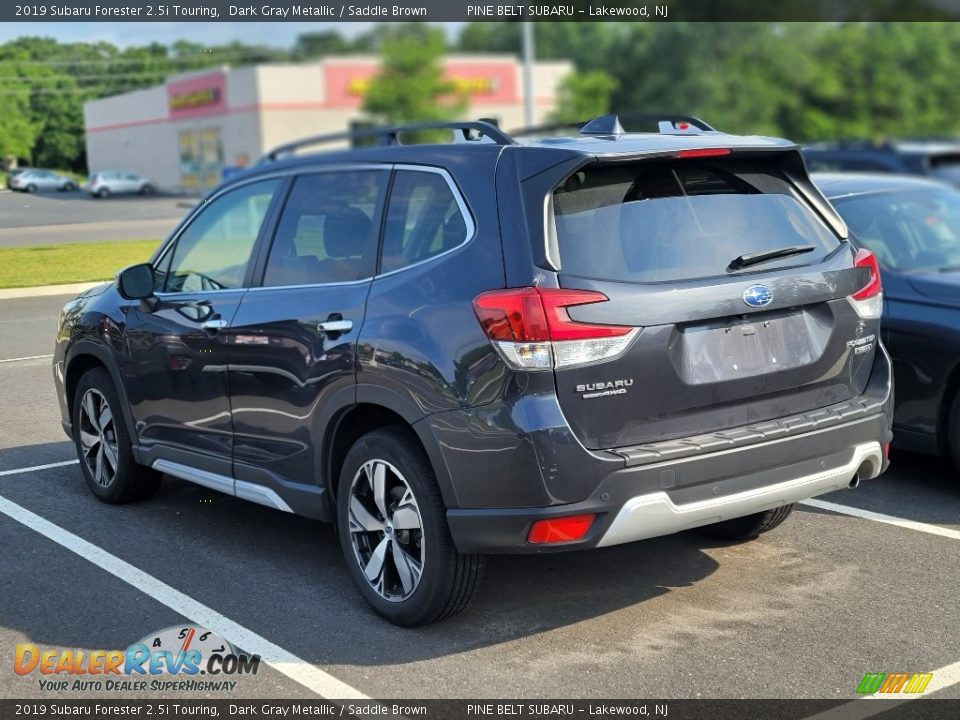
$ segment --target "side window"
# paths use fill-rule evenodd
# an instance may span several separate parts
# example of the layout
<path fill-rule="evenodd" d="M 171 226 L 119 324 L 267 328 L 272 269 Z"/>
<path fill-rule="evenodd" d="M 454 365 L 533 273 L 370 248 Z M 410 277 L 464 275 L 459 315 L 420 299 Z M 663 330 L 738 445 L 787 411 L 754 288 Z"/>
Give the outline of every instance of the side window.
<path fill-rule="evenodd" d="M 453 248 L 467 240 L 468 226 L 452 190 L 444 177 L 438 173 L 421 171 L 399 170 L 395 176 L 388 206 L 381 265 L 381 271 L 387 272 L 405 267 L 427 259 Z"/>
<path fill-rule="evenodd" d="M 387 170 L 347 170 L 304 175 L 296 178 L 282 211 L 268 258 L 263 286 L 285 286 L 347 282 L 371 277 L 374 272 L 378 231 L 374 221 L 381 204 L 388 174 Z"/>
<path fill-rule="evenodd" d="M 238 288 L 242 286 L 245 273 L 256 239 L 274 193 L 279 185 L 279 180 L 271 179 L 246 185 L 220 196 L 213 201 L 193 219 L 177 240 L 166 275 L 165 292 L 192 292 Z"/>

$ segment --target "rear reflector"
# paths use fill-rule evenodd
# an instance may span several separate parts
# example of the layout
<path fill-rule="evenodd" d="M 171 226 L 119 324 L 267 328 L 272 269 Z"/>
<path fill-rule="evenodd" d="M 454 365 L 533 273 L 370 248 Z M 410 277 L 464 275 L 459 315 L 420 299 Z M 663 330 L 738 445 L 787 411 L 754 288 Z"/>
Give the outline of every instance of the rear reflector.
<path fill-rule="evenodd" d="M 727 148 L 701 148 L 699 149 L 691 149 L 678 151 L 675 155 L 676 158 L 691 158 L 710 157 L 725 156 L 731 154 L 731 149 Z"/>
<path fill-rule="evenodd" d="M 850 300 L 860 317 L 867 319 L 875 319 L 881 316 L 883 303 L 882 286 L 880 270 L 876 257 L 869 249 L 859 249 L 856 254 L 854 260 L 855 267 L 869 269 L 868 282 L 858 291 L 850 296 Z"/>
<path fill-rule="evenodd" d="M 595 517 L 593 514 L 583 515 L 536 521 L 533 525 L 528 535 L 528 542 L 535 544 L 546 544 L 568 542 L 582 539 L 589 530 Z"/>
<path fill-rule="evenodd" d="M 600 292 L 581 290 L 527 287 L 486 292 L 476 297 L 473 303 L 475 312 L 485 333 L 508 363 L 516 369 L 550 369 L 606 360 L 616 357 L 627 348 L 638 330 L 634 327 L 576 322 L 569 316 L 568 307 L 605 302 L 609 299 Z"/>

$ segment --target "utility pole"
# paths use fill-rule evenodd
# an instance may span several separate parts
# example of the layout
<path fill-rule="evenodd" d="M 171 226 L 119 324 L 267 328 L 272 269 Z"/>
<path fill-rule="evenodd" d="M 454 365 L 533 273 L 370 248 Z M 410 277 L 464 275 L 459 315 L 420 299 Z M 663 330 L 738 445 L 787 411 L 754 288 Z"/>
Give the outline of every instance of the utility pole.
<path fill-rule="evenodd" d="M 524 95 L 524 120 L 527 127 L 534 126 L 534 98 L 533 75 L 534 45 L 533 23 L 525 20 L 522 24 L 523 77 Z"/>

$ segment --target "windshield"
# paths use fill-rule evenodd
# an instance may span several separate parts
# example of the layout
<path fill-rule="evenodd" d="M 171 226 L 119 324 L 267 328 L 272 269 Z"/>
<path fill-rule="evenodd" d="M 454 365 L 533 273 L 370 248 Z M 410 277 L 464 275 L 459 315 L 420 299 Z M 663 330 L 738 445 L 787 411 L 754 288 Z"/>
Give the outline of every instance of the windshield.
<path fill-rule="evenodd" d="M 947 188 L 926 188 L 922 189 L 880 193 L 839 199 L 833 202 L 861 244 L 874 252 L 881 265 L 895 270 L 920 272 L 960 267 L 960 193 Z"/>
<path fill-rule="evenodd" d="M 765 260 L 741 271 L 766 270 L 816 262 L 838 246 L 839 241 L 811 210 L 793 194 L 791 185 L 760 162 L 743 160 L 705 161 L 682 160 L 593 166 L 572 175 L 553 195 L 553 208 L 562 272 L 583 277 L 630 282 L 672 281 L 723 275 L 735 271 L 737 257 L 798 246 L 813 246 L 809 252 Z"/>

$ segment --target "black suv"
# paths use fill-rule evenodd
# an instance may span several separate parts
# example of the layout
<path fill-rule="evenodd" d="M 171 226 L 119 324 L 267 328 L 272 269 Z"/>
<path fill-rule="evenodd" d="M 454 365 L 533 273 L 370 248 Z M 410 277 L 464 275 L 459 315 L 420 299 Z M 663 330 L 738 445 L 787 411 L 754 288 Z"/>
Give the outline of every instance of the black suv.
<path fill-rule="evenodd" d="M 924 175 L 960 186 L 960 140 L 896 140 L 880 142 L 860 141 L 841 141 L 817 143 L 802 149 L 810 172 L 827 172 L 842 171 L 888 173 Z"/>
<path fill-rule="evenodd" d="M 287 512 L 335 522 L 351 574 L 374 610 L 399 625 L 423 624 L 461 611 L 477 587 L 484 554 L 545 552 L 609 546 L 703 526 L 724 538 L 751 538 L 781 523 L 798 500 L 857 484 L 883 472 L 891 431 L 891 366 L 878 337 L 883 294 L 872 254 L 851 247 L 843 221 L 810 182 L 797 146 L 783 140 L 722 134 L 693 119 L 664 119 L 656 133 L 627 134 L 613 116 L 586 123 L 578 136 L 520 144 L 491 124 L 472 122 L 443 125 L 456 142 L 401 143 L 408 130 L 422 137 L 439 126 L 370 131 L 380 145 L 317 155 L 295 152 L 331 138 L 314 138 L 279 148 L 257 166 L 212 191 L 147 262 L 67 304 L 59 328 L 54 371 L 65 430 L 74 439 L 86 482 L 99 499 L 116 504 L 153 494 L 163 473 Z"/>

